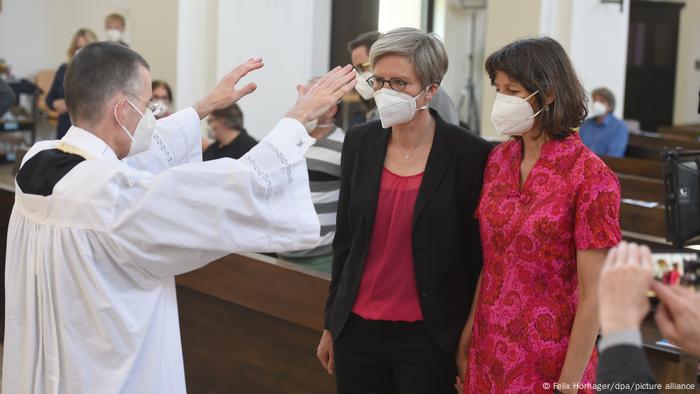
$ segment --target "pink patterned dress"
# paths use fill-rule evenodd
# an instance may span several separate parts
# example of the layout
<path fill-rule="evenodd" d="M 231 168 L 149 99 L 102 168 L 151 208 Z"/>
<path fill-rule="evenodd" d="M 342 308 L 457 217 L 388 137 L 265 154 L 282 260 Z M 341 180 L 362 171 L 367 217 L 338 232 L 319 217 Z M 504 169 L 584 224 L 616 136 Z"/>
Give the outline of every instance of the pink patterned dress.
<path fill-rule="evenodd" d="M 578 134 L 574 133 L 565 139 L 547 141 L 542 148 L 540 157 L 521 188 L 519 184 L 522 142 L 514 140 L 503 143 L 492 151 L 488 161 L 480 203 L 477 211 L 483 245 L 484 265 L 468 359 L 469 363 L 465 379 L 465 393 L 552 393 L 552 388 L 544 389 L 545 383 L 556 383 L 563 366 L 578 303 L 576 251 L 612 247 L 622 239 L 619 225 L 620 187 L 616 176 L 596 155 L 583 145 Z M 597 354 L 592 348 L 592 354 L 581 383 L 594 383 Z"/>

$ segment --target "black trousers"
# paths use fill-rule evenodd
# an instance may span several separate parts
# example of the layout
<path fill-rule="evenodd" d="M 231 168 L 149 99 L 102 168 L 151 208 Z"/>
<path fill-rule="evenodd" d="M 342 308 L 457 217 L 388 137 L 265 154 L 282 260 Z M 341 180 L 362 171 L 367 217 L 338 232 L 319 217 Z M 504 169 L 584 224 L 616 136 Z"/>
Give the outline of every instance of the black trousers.
<path fill-rule="evenodd" d="M 334 343 L 334 360 L 337 390 L 338 394 L 455 394 L 454 384 L 456 373 L 456 363 L 453 355 L 447 355 L 433 343 L 422 322 L 413 323 L 365 320 L 352 313 L 341 334 Z"/>

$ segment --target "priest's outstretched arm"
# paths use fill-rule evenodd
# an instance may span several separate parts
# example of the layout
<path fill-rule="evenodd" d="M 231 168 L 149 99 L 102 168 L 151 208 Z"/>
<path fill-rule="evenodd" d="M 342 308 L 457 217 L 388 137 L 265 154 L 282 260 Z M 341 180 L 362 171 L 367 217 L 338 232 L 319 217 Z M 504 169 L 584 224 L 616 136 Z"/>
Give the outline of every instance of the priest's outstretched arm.
<path fill-rule="evenodd" d="M 154 131 L 153 140 L 148 151 L 129 157 L 125 159 L 130 167 L 156 174 L 167 169 L 183 164 L 202 161 L 201 130 L 200 121 L 206 117 L 215 110 L 225 108 L 256 89 L 256 85 L 251 83 L 239 90 L 234 89 L 235 84 L 239 81 L 243 72 L 249 72 L 263 66 L 262 62 L 257 59 L 249 59 L 248 62 L 232 70 L 222 78 L 220 82 L 203 98 L 198 102 L 156 122 L 156 127 Z"/>
<path fill-rule="evenodd" d="M 307 170 L 303 154 L 313 141 L 302 124 L 308 119 L 313 119 L 327 109 L 326 101 L 333 104 L 354 86 L 354 73 L 347 67 L 333 70 L 308 92 L 303 92 L 295 106 L 256 147 L 239 160 L 223 159 L 207 162 L 193 162 L 156 173 L 134 170 L 133 177 L 138 180 L 129 188 L 121 192 L 116 208 L 116 218 L 111 232 L 125 259 L 139 265 L 142 269 L 155 276 L 175 275 L 195 269 L 232 252 L 269 252 L 283 250 L 296 250 L 310 247 L 317 241 L 320 232 L 318 220 L 310 196 Z"/>

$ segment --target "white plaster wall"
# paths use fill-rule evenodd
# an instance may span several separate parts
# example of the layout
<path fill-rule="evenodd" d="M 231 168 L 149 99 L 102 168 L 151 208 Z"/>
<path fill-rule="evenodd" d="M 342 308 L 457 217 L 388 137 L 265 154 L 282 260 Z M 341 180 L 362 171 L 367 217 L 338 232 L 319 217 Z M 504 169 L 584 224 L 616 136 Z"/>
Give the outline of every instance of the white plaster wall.
<path fill-rule="evenodd" d="M 127 34 L 130 27 L 128 0 L 64 0 L 60 1 L 50 0 L 3 0 L 0 15 L 0 58 L 4 58 L 11 67 L 13 74 L 21 78 L 33 79 L 37 71 L 48 69 L 56 70 L 61 63 L 67 62 L 67 51 L 73 34 L 80 28 L 91 28 L 100 39 L 104 39 L 104 17 L 111 12 L 120 12 L 127 17 Z"/>
<path fill-rule="evenodd" d="M 539 36 L 540 30 L 540 22 L 541 0 L 489 0 L 486 18 L 485 53 L 486 57 L 503 46 L 519 38 Z M 496 90 L 490 87 L 490 81 L 487 74 L 483 72 L 482 77 L 483 94 L 481 105 L 481 135 L 487 137 L 494 137 L 498 135 L 489 119 Z"/>
<path fill-rule="evenodd" d="M 178 27 L 178 1 L 172 0 L 128 0 L 130 17 L 127 24 L 127 30 L 131 38 L 129 42 L 131 48 L 139 53 L 149 62 L 152 78 L 166 81 L 174 91 L 178 92 L 177 69 Z"/>

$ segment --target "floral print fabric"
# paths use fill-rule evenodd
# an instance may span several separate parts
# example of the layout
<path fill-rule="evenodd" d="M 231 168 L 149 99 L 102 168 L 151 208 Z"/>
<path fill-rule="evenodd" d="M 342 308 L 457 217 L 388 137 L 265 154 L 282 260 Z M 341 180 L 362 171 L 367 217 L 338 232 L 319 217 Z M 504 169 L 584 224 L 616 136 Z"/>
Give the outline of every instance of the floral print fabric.
<path fill-rule="evenodd" d="M 562 140 L 549 140 L 542 148 L 540 157 L 522 186 L 520 186 L 520 166 L 522 159 L 522 142 L 515 139 L 504 143 L 494 149 L 489 158 L 480 202 L 476 215 L 479 219 L 484 255 L 484 265 L 465 377 L 465 393 L 551 393 L 544 383 L 555 383 L 561 372 L 578 303 L 576 252 L 580 250 L 614 247 L 622 238 L 619 223 L 620 203 L 620 187 L 616 176 L 598 157 L 582 144 L 577 133 Z M 581 383 L 594 383 L 597 353 L 593 350 Z"/>

